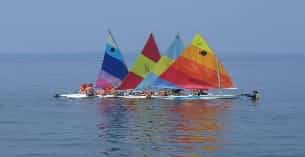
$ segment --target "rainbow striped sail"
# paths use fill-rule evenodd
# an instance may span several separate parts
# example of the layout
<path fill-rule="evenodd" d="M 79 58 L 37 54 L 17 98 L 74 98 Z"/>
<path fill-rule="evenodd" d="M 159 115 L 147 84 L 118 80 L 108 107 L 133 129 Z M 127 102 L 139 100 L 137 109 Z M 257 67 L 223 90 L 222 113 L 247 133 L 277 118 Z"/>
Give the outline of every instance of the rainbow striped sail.
<path fill-rule="evenodd" d="M 127 76 L 122 83 L 119 88 L 124 90 L 127 89 L 135 89 L 142 81 L 153 68 L 155 65 L 159 60 L 161 58 L 157 45 L 153 36 L 153 34 L 150 34 L 149 38 L 141 53 L 136 60 L 136 61 L 129 72 Z"/>
<path fill-rule="evenodd" d="M 163 72 L 167 70 L 177 57 L 182 53 L 184 49 L 184 45 L 179 35 L 180 34 L 177 34 L 174 40 L 171 44 L 170 46 L 167 50 L 165 55 L 163 55 L 156 65 L 154 67 L 152 70 L 145 78 L 137 87 L 137 89 L 144 89 L 163 88 L 178 88 L 177 86 L 159 77 Z"/>
<path fill-rule="evenodd" d="M 128 75 L 128 70 L 123 58 L 123 57 L 117 43 L 115 41 L 110 31 L 109 30 L 106 46 L 105 52 L 101 68 L 96 83 L 96 88 L 102 88 L 100 89 L 109 88 L 115 88 L 119 86 L 124 78 Z"/>
<path fill-rule="evenodd" d="M 160 75 L 161 78 L 165 80 L 182 88 L 189 89 L 204 89 L 227 88 L 234 88 L 235 86 L 232 79 L 227 71 L 224 66 L 213 51 L 209 46 L 207 42 L 200 34 L 196 34 L 192 42 L 185 50 L 182 54 L 165 72 Z"/>

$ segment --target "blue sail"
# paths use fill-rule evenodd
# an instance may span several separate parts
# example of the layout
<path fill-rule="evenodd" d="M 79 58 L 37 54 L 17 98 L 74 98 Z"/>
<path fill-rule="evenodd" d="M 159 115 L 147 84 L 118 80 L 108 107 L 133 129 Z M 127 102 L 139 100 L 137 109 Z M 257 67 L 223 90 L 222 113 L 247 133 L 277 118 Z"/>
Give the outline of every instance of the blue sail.
<path fill-rule="evenodd" d="M 107 40 L 105 52 L 102 65 L 96 83 L 96 88 L 105 88 L 118 87 L 123 79 L 125 78 L 128 72 L 128 70 L 120 50 L 112 35 L 110 31 L 109 32 Z"/>

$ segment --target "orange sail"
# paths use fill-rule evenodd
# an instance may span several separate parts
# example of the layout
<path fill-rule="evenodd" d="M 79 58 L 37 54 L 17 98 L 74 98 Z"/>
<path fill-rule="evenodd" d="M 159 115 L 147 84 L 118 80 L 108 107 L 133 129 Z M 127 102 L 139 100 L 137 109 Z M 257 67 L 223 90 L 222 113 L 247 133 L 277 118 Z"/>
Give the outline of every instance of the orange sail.
<path fill-rule="evenodd" d="M 160 77 L 165 80 L 183 88 L 190 89 L 204 89 L 227 88 L 233 88 L 235 87 L 234 83 L 227 70 L 213 51 L 209 46 L 207 42 L 200 34 L 196 34 L 192 42 L 185 50 L 180 57 L 178 57 L 176 61 L 163 73 L 162 73 Z"/>

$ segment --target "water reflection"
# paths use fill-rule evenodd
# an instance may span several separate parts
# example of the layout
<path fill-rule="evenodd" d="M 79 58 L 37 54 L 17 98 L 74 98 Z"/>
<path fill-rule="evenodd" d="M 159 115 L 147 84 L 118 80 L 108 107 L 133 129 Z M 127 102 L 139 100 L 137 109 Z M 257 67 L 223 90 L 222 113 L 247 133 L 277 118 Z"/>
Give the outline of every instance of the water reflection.
<path fill-rule="evenodd" d="M 232 100 L 202 101 L 183 101 L 149 100 L 104 99 L 100 103 L 101 121 L 98 126 L 100 130 L 100 139 L 103 145 L 101 153 L 105 156 L 168 156 L 172 157 L 205 156 L 215 155 L 215 152 L 222 150 L 223 137 L 223 130 L 225 122 L 226 114 L 225 114 L 232 105 Z"/>

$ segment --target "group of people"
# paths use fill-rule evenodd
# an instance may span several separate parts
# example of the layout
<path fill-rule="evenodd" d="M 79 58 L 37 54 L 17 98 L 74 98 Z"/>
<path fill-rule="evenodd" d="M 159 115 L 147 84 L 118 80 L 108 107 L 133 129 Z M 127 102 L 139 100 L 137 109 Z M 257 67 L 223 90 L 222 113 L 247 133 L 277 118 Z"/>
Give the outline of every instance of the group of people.
<path fill-rule="evenodd" d="M 94 85 L 92 84 L 94 83 L 84 83 L 80 85 L 79 93 L 82 94 L 86 94 L 88 96 L 103 95 L 115 95 L 116 92 L 114 88 L 111 87 L 102 89 L 95 89 Z"/>
<path fill-rule="evenodd" d="M 149 98 L 153 96 L 172 96 L 170 95 L 179 96 L 188 95 L 190 94 L 198 96 L 203 95 L 207 95 L 208 93 L 208 91 L 206 90 L 198 90 L 186 91 L 182 89 L 161 89 L 163 90 L 155 91 L 148 90 L 140 91 L 129 90 L 117 92 L 114 93 L 119 93 L 119 95 L 130 95 L 143 96 L 147 96 Z"/>
<path fill-rule="evenodd" d="M 161 90 L 157 92 L 147 91 L 135 91 L 133 90 L 119 91 L 112 87 L 101 89 L 95 89 L 93 84 L 91 83 L 83 83 L 85 84 L 81 84 L 79 92 L 81 94 L 86 94 L 87 96 L 104 95 L 114 95 L 118 96 L 123 95 L 141 95 L 149 97 L 154 96 L 160 96 L 179 95 L 184 95 L 184 93 L 182 91 L 182 89 L 175 89 Z M 194 90 L 193 89 L 192 94 L 197 95 L 206 95 L 208 91 L 204 90 Z"/>
<path fill-rule="evenodd" d="M 190 94 L 197 96 L 208 95 L 208 90 L 199 89 L 195 90 L 192 90 L 187 92 L 181 89 L 165 89 L 157 91 L 145 90 L 139 90 L 141 91 L 135 90 L 127 90 L 121 91 L 123 90 L 117 90 L 113 87 L 111 87 L 100 89 L 95 89 L 93 83 L 83 83 L 85 84 L 81 84 L 79 92 L 81 94 L 85 94 L 88 96 L 95 96 L 99 95 L 104 96 L 108 95 L 119 96 L 126 96 L 130 95 L 137 96 L 146 96 L 147 98 L 151 98 L 154 96 L 172 96 L 170 95 L 178 96 Z M 255 90 L 251 93 L 246 93 L 240 94 L 240 96 L 244 96 L 256 101 L 260 99 L 260 95 L 258 91 L 256 90 Z"/>
<path fill-rule="evenodd" d="M 260 99 L 260 95 L 258 91 L 257 90 L 253 90 L 251 95 L 250 93 L 241 94 L 241 96 L 245 96 L 249 98 L 254 101 L 258 101 Z"/>
<path fill-rule="evenodd" d="M 143 96 L 147 96 L 145 97 L 150 98 L 153 96 L 168 96 L 173 95 L 177 96 L 180 95 L 184 95 L 187 93 L 184 93 L 182 89 L 177 89 L 161 90 L 157 92 L 149 91 L 150 90 L 144 91 L 137 91 L 133 90 L 119 91 L 112 87 L 101 89 L 95 89 L 93 84 L 91 83 L 85 83 L 80 86 L 79 94 L 85 94 L 88 96 L 105 95 L 124 96 L 128 95 Z M 250 98 L 253 100 L 259 100 L 260 96 L 259 92 L 256 90 L 255 89 L 252 93 L 252 94 L 247 93 L 245 94 L 240 94 L 241 96 L 245 96 Z M 207 95 L 209 91 L 200 89 L 198 90 L 192 90 L 192 95 L 199 95 L 197 96 L 203 95 Z"/>
<path fill-rule="evenodd" d="M 85 83 L 81 85 L 80 88 L 79 93 L 82 94 L 86 94 L 88 96 L 93 96 L 97 93 L 95 93 L 94 85 L 91 83 Z"/>

